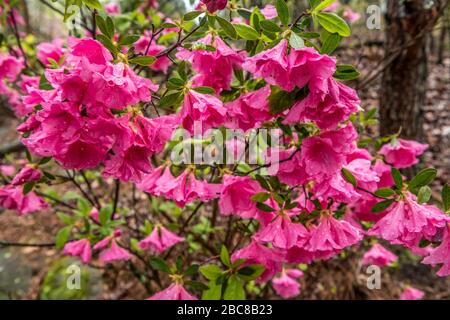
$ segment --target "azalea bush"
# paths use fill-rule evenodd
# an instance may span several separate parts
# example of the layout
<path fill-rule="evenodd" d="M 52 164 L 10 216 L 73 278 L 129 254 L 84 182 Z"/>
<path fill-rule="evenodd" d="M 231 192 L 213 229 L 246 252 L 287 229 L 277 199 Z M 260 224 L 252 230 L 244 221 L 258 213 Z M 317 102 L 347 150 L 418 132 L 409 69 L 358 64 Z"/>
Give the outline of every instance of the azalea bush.
<path fill-rule="evenodd" d="M 270 289 L 283 298 L 295 298 L 300 292 L 299 279 L 309 272 L 306 266 L 322 260 L 345 259 L 345 252 L 369 247 L 362 260 L 363 265 L 389 266 L 398 258 L 381 243 L 403 247 L 423 257 L 423 263 L 436 267 L 438 276 L 450 275 L 450 189 L 447 184 L 436 201 L 429 186 L 438 173 L 432 168 L 425 168 L 409 179 L 403 169 L 413 167 L 428 146 L 401 138 L 401 130 L 387 137 L 374 137 L 371 128 L 377 125 L 376 110 L 362 110 L 357 93 L 350 85 L 360 74 L 353 66 L 341 64 L 332 54 L 344 38 L 351 36 L 351 23 L 359 19 L 349 8 L 338 8 L 333 0 L 311 0 L 301 13 L 288 2 L 278 0 L 261 8 L 245 6 L 246 1 L 202 0 L 193 11 L 168 17 L 159 12 L 157 1 L 126 1 L 106 4 L 97 0 L 57 0 L 61 20 L 70 21 L 68 37 L 38 44 L 25 33 L 19 0 L 1 0 L 0 92 L 5 103 L 21 121 L 17 129 L 27 153 L 19 171 L 5 163 L 1 166 L 0 206 L 17 212 L 18 218 L 44 210 L 53 211 L 64 225 L 55 236 L 55 247 L 65 255 L 77 257 L 83 264 L 110 265 L 134 275 L 153 299 L 239 299 L 265 297 Z M 410 288 L 405 297 L 421 295 Z"/>

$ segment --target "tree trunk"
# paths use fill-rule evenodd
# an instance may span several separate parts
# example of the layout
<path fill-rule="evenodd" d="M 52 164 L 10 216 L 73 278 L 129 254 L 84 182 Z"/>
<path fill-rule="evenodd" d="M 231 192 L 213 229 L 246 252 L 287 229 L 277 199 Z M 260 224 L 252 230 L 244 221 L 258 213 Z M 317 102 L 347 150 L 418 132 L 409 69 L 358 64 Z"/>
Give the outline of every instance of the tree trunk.
<path fill-rule="evenodd" d="M 383 72 L 380 100 L 380 131 L 382 135 L 389 135 L 395 133 L 402 127 L 402 137 L 418 140 L 424 140 L 423 127 L 423 107 L 426 101 L 427 65 L 427 38 L 448 1 L 434 0 L 434 7 L 427 7 L 428 0 L 409 0 L 405 1 L 395 0 L 388 0 L 386 16 L 386 59 L 394 59 Z"/>

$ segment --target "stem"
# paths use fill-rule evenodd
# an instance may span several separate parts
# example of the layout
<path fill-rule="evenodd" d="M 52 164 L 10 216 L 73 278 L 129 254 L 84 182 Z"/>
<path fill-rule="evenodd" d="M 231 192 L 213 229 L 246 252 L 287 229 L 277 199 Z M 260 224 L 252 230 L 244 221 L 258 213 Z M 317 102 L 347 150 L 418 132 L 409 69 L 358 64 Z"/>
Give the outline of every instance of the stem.
<path fill-rule="evenodd" d="M 121 183 L 120 185 L 120 180 L 116 179 L 115 182 L 115 189 L 114 200 L 113 211 L 112 215 L 114 218 L 114 216 L 117 211 L 118 203 L 120 195 L 120 189 Z"/>
<path fill-rule="evenodd" d="M 29 69 L 29 66 L 27 61 L 27 57 L 23 48 L 18 31 L 17 24 L 13 11 L 11 10 L 9 13 L 12 22 L 12 26 L 13 32 L 15 37 L 19 48 L 22 54 L 24 60 L 24 64 L 27 69 Z"/>
<path fill-rule="evenodd" d="M 55 245 L 55 243 L 38 243 L 34 244 L 30 243 L 21 243 L 11 242 L 0 240 L 0 246 L 4 246 L 9 247 L 7 246 L 14 247 L 54 247 Z"/>

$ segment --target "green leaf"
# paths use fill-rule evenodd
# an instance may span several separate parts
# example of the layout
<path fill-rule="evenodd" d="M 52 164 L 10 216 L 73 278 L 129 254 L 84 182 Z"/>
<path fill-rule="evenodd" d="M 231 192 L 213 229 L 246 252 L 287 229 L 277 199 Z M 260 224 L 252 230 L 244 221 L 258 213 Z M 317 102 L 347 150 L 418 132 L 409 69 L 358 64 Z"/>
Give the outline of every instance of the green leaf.
<path fill-rule="evenodd" d="M 277 211 L 273 208 L 263 203 L 257 203 L 256 206 L 259 210 L 266 212 L 274 212 Z"/>
<path fill-rule="evenodd" d="M 195 275 L 198 271 L 199 269 L 199 265 L 195 264 L 193 264 L 189 266 L 184 274 L 186 276 L 191 276 Z"/>
<path fill-rule="evenodd" d="M 183 269 L 183 260 L 182 256 L 178 256 L 176 260 L 176 263 L 177 273 L 181 273 Z"/>
<path fill-rule="evenodd" d="M 247 281 L 255 280 L 256 279 L 264 272 L 265 268 L 264 266 L 256 264 L 253 264 L 246 266 L 238 270 L 238 273 L 241 278 Z"/>
<path fill-rule="evenodd" d="M 192 89 L 200 93 L 205 94 L 215 94 L 215 90 L 213 88 L 205 86 L 202 86 L 193 88 Z"/>
<path fill-rule="evenodd" d="M 116 56 L 118 51 L 116 47 L 112 42 L 111 39 L 106 36 L 102 34 L 98 34 L 100 35 L 97 35 L 97 40 L 101 42 L 112 54 L 115 58 Z"/>
<path fill-rule="evenodd" d="M 432 192 L 431 188 L 428 186 L 424 186 L 420 188 L 418 194 L 418 202 L 421 203 L 426 203 L 430 200 Z"/>
<path fill-rule="evenodd" d="M 148 66 L 154 63 L 156 59 L 154 56 L 139 56 L 129 60 L 129 62 L 139 65 L 144 66 Z"/>
<path fill-rule="evenodd" d="M 341 172 L 344 179 L 348 182 L 355 188 L 357 187 L 357 181 L 353 174 L 347 169 L 346 168 L 342 168 Z"/>
<path fill-rule="evenodd" d="M 375 191 L 375 195 L 381 197 L 389 197 L 395 194 L 395 191 L 389 188 L 382 188 Z"/>
<path fill-rule="evenodd" d="M 219 16 L 216 16 L 216 19 L 219 24 L 225 33 L 225 34 L 229 36 L 230 38 L 235 39 L 237 38 L 237 33 L 233 25 L 228 21 Z"/>
<path fill-rule="evenodd" d="M 260 36 L 258 32 L 252 27 L 244 24 L 235 24 L 234 26 L 237 33 L 242 39 L 249 40 L 258 40 Z"/>
<path fill-rule="evenodd" d="M 103 8 L 99 0 L 82 0 L 85 5 L 93 9 L 95 9 L 102 10 Z"/>
<path fill-rule="evenodd" d="M 388 208 L 388 207 L 392 205 L 395 200 L 394 199 L 390 199 L 388 200 L 382 201 L 378 203 L 373 206 L 371 211 L 374 213 L 377 213 L 382 212 Z"/>
<path fill-rule="evenodd" d="M 347 37 L 351 35 L 351 31 L 346 21 L 334 13 L 326 12 L 320 12 L 316 14 L 320 25 L 325 29 L 331 33 L 338 33 L 340 36 Z"/>
<path fill-rule="evenodd" d="M 35 185 L 35 183 L 33 182 L 28 182 L 24 184 L 23 189 L 23 194 L 26 195 L 32 191 Z"/>
<path fill-rule="evenodd" d="M 322 45 L 321 52 L 323 54 L 330 54 L 335 51 L 339 44 L 340 44 L 341 40 L 342 39 L 340 35 L 336 33 L 331 33 L 333 34 L 329 34 L 324 40 Z"/>
<path fill-rule="evenodd" d="M 296 102 L 295 97 L 295 95 L 289 92 L 285 91 L 280 88 L 275 86 L 271 86 L 271 93 L 269 97 L 269 109 L 271 114 L 274 115 L 278 114 L 292 107 L 295 102 Z"/>
<path fill-rule="evenodd" d="M 89 203 L 86 199 L 80 197 L 77 201 L 77 206 L 78 210 L 81 214 L 81 215 L 86 217 L 90 214 L 91 208 L 90 204 Z"/>
<path fill-rule="evenodd" d="M 186 281 L 185 283 L 186 285 L 191 287 L 197 290 L 201 290 L 201 291 L 210 289 L 209 288 L 209 287 L 201 282 L 197 281 Z"/>
<path fill-rule="evenodd" d="M 166 29 L 170 29 L 179 27 L 176 24 L 172 23 L 163 23 L 161 26 L 161 28 Z"/>
<path fill-rule="evenodd" d="M 99 220 L 101 224 L 101 225 L 105 226 L 110 221 L 113 211 L 113 206 L 109 204 L 106 206 L 102 207 L 99 213 Z"/>
<path fill-rule="evenodd" d="M 395 183 L 396 188 L 400 190 L 402 189 L 403 185 L 403 179 L 402 175 L 399 170 L 393 167 L 392 169 L 391 167 L 391 174 L 393 179 Z"/>
<path fill-rule="evenodd" d="M 228 280 L 226 288 L 224 294 L 224 300 L 244 300 L 245 298 L 245 292 L 243 284 L 243 281 L 236 276 L 237 275 L 232 275 Z"/>
<path fill-rule="evenodd" d="M 294 32 L 292 32 L 290 37 L 289 39 L 289 43 L 292 48 L 296 49 L 300 49 L 306 46 L 303 39 L 298 35 Z"/>
<path fill-rule="evenodd" d="M 210 281 L 208 285 L 209 289 L 205 291 L 203 291 L 202 298 L 202 300 L 220 300 L 222 293 L 222 284 L 217 284 L 215 280 L 211 281 Z"/>
<path fill-rule="evenodd" d="M 281 32 L 282 30 L 277 24 L 272 21 L 268 20 L 261 20 L 260 23 L 261 28 L 265 31 L 274 33 Z"/>
<path fill-rule="evenodd" d="M 125 37 L 120 41 L 121 46 L 122 45 L 130 45 L 134 43 L 138 40 L 139 40 L 140 36 L 136 35 L 129 35 Z"/>
<path fill-rule="evenodd" d="M 437 174 L 437 170 L 433 168 L 426 168 L 418 173 L 409 183 L 408 186 L 408 190 L 413 191 L 418 189 L 423 186 L 425 186 L 431 183 L 435 178 Z"/>
<path fill-rule="evenodd" d="M 200 15 L 202 14 L 202 11 L 191 11 L 193 12 L 189 12 L 184 15 L 183 18 L 184 21 L 190 21 L 195 19 Z"/>
<path fill-rule="evenodd" d="M 39 89 L 44 90 L 52 90 L 54 89 L 51 84 L 50 84 L 46 78 L 44 73 L 43 73 L 40 78 L 39 87 Z"/>
<path fill-rule="evenodd" d="M 170 273 L 170 269 L 164 260 L 161 259 L 156 257 L 151 257 L 150 260 L 150 265 L 156 270 L 161 271 L 166 273 Z"/>
<path fill-rule="evenodd" d="M 266 192 L 260 192 L 251 197 L 252 201 L 257 202 L 258 202 L 262 203 L 266 201 L 270 198 L 270 194 Z"/>
<path fill-rule="evenodd" d="M 169 94 L 161 98 L 159 105 L 160 108 L 165 108 L 173 106 L 177 104 L 182 97 L 184 95 L 180 92 L 176 92 L 176 93 Z"/>
<path fill-rule="evenodd" d="M 450 188 L 449 184 L 445 184 L 442 190 L 442 197 L 443 205 L 444 209 L 446 212 L 450 210 Z"/>
<path fill-rule="evenodd" d="M 58 217 L 64 224 L 69 225 L 73 224 L 74 220 L 72 217 L 64 213 L 60 212 L 58 212 L 57 215 Z"/>
<path fill-rule="evenodd" d="M 99 15 L 96 15 L 95 20 L 96 20 L 96 24 L 100 31 L 109 38 L 112 38 L 113 35 L 109 33 L 108 29 L 106 25 L 106 21 Z"/>
<path fill-rule="evenodd" d="M 229 267 L 231 266 L 231 262 L 229 253 L 227 248 L 223 245 L 222 245 L 220 254 L 220 258 L 223 264 Z"/>
<path fill-rule="evenodd" d="M 285 1 L 286 0 L 277 0 L 275 5 L 278 15 L 279 18 L 283 25 L 288 26 L 290 21 L 290 15 L 288 7 Z"/>
<path fill-rule="evenodd" d="M 357 79 L 360 75 L 359 71 L 353 66 L 351 65 L 337 65 L 335 75 L 334 73 L 334 78 L 340 80 L 347 81 Z"/>
<path fill-rule="evenodd" d="M 199 270 L 200 272 L 206 279 L 211 280 L 215 280 L 221 276 L 222 275 L 222 271 L 219 266 L 218 266 L 214 264 L 208 264 L 210 265 L 205 265 L 200 267 Z"/>
<path fill-rule="evenodd" d="M 328 7 L 336 0 L 325 0 L 321 2 L 315 7 L 314 8 L 313 12 L 315 13 L 319 12 Z"/>
<path fill-rule="evenodd" d="M 60 249 L 63 248 L 69 239 L 71 232 L 72 227 L 70 225 L 59 230 L 55 238 L 55 244 L 56 248 Z"/>

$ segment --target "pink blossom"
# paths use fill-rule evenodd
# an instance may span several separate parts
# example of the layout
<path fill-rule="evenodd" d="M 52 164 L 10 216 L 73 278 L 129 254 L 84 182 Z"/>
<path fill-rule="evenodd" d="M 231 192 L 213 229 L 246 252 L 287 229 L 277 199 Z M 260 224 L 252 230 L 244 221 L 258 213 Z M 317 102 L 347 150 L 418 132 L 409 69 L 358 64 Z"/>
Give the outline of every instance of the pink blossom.
<path fill-rule="evenodd" d="M 243 69 L 251 73 L 258 78 L 262 78 L 269 84 L 278 86 L 290 92 L 293 88 L 293 85 L 289 78 L 289 62 L 287 56 L 287 48 L 288 44 L 286 40 L 281 40 L 281 42 L 274 47 L 270 49 L 257 54 L 252 57 L 246 59 L 245 63 L 242 65 Z"/>
<path fill-rule="evenodd" d="M 408 193 L 404 198 L 396 202 L 388 208 L 386 215 L 381 219 L 370 229 L 368 234 L 372 236 L 377 236 L 386 240 L 394 244 L 403 244 L 407 246 L 415 246 L 422 238 L 431 239 L 436 233 L 438 229 L 444 227 L 449 218 L 434 206 L 428 205 L 418 204 L 414 195 Z"/>
<path fill-rule="evenodd" d="M 12 185 L 16 186 L 25 184 L 25 183 L 38 181 L 41 177 L 42 176 L 41 172 L 37 170 L 30 166 L 26 166 L 17 174 L 11 182 L 11 186 Z"/>
<path fill-rule="evenodd" d="M 291 83 L 299 88 L 304 88 L 307 84 L 311 92 L 316 94 L 320 92 L 325 94 L 327 91 L 327 80 L 332 77 L 336 70 L 336 59 L 327 55 L 320 54 L 313 48 L 306 47 L 301 49 L 292 49 L 289 55 L 289 60 L 290 72 L 289 74 Z"/>
<path fill-rule="evenodd" d="M 376 191 L 378 182 L 380 181 L 380 179 L 375 171 L 372 169 L 370 160 L 362 159 L 356 159 L 351 162 L 344 167 L 351 172 L 356 179 L 359 186 L 363 188 L 372 192 Z"/>
<path fill-rule="evenodd" d="M 319 218 L 319 224 L 310 230 L 310 237 L 305 247 L 309 251 L 313 253 L 323 254 L 336 253 L 347 247 L 354 245 L 363 239 L 363 234 L 361 229 L 355 227 L 345 220 L 338 220 L 331 216 L 325 216 L 325 215 Z"/>
<path fill-rule="evenodd" d="M 288 216 L 279 215 L 264 227 L 255 235 L 255 239 L 260 242 L 267 243 L 271 243 L 274 247 L 282 249 L 289 249 L 296 245 L 298 245 L 300 241 L 304 241 L 305 238 L 309 237 L 308 231 L 302 224 L 298 223 L 293 223 Z"/>
<path fill-rule="evenodd" d="M 90 262 L 92 255 L 92 253 L 90 243 L 88 239 L 82 239 L 80 240 L 74 241 L 66 243 L 63 250 L 64 254 L 72 256 L 76 256 L 80 258 L 83 263 L 86 264 Z"/>
<path fill-rule="evenodd" d="M 162 253 L 176 244 L 184 240 L 184 238 L 180 237 L 173 233 L 168 230 L 162 226 L 155 226 L 153 230 L 149 236 L 139 242 L 140 249 L 148 249 L 157 253 Z"/>
<path fill-rule="evenodd" d="M 281 251 L 273 248 L 269 248 L 263 245 L 258 243 L 256 240 L 252 239 L 251 243 L 245 247 L 233 253 L 231 258 L 233 262 L 239 259 L 245 259 L 244 265 L 257 264 L 263 265 L 265 268 L 265 270 L 258 280 L 260 282 L 265 282 L 272 278 L 276 274 L 281 271 L 283 255 Z"/>
<path fill-rule="evenodd" d="M 120 8 L 118 4 L 116 3 L 110 2 L 112 3 L 105 4 L 104 7 L 105 11 L 110 14 L 119 14 L 120 12 Z"/>
<path fill-rule="evenodd" d="M 244 131 L 258 127 L 263 123 L 272 119 L 274 115 L 270 115 L 268 98 L 271 92 L 269 85 L 252 92 L 241 95 L 239 98 L 225 105 L 228 110 L 229 122 L 229 128 L 240 129 Z"/>
<path fill-rule="evenodd" d="M 392 177 L 391 170 L 391 166 L 390 166 L 386 164 L 381 160 L 376 160 L 375 165 L 374 163 L 373 169 L 377 174 L 378 175 L 380 180 L 378 183 L 378 188 L 389 188 L 393 186 L 394 185 L 394 181 Z"/>
<path fill-rule="evenodd" d="M 362 260 L 362 264 L 365 265 L 376 265 L 381 267 L 386 266 L 396 261 L 397 261 L 398 257 L 394 254 L 385 248 L 381 245 L 377 243 L 375 243 L 370 250 L 365 253 Z"/>
<path fill-rule="evenodd" d="M 298 296 L 300 293 L 300 284 L 294 279 L 287 274 L 287 272 L 282 272 L 280 277 L 274 278 L 272 281 L 273 288 L 274 288 L 276 293 L 280 296 L 285 299 L 289 299 Z"/>
<path fill-rule="evenodd" d="M 288 149 L 271 149 L 269 154 L 267 158 L 266 157 L 266 162 L 271 164 L 268 170 L 269 174 L 277 176 L 281 182 L 287 184 L 291 186 L 297 186 L 305 183 L 308 179 L 305 169 L 304 164 L 301 159 L 300 154 L 295 147 Z"/>
<path fill-rule="evenodd" d="M 165 169 L 165 167 L 164 166 L 160 166 L 152 171 L 151 173 L 145 175 L 139 183 L 137 183 L 137 187 L 141 190 L 142 190 L 148 193 L 154 193 L 157 186 L 157 182 L 158 180 L 161 176 Z"/>
<path fill-rule="evenodd" d="M 379 153 L 385 157 L 386 162 L 392 165 L 397 168 L 406 168 L 414 165 L 418 163 L 417 157 L 421 155 L 428 147 L 428 145 L 419 143 L 411 140 L 396 139 L 392 142 L 384 145 L 379 152 Z"/>
<path fill-rule="evenodd" d="M 360 101 L 355 91 L 347 86 L 332 79 L 322 81 L 323 85 L 317 80 L 318 86 L 317 92 L 313 91 L 305 98 L 297 102 L 290 110 L 284 122 L 286 124 L 295 124 L 299 122 L 312 121 L 316 123 L 321 129 L 333 129 L 341 122 L 348 119 L 351 114 L 357 112 Z M 309 84 L 310 88 L 314 83 Z"/>
<path fill-rule="evenodd" d="M 14 57 L 10 55 L 2 53 L 0 53 L 0 80 L 3 79 L 7 79 L 10 81 L 14 81 L 17 77 L 24 67 L 24 64 L 22 60 Z"/>
<path fill-rule="evenodd" d="M 32 191 L 24 194 L 22 186 L 5 186 L 0 188 L 0 206 L 10 210 L 15 210 L 20 215 L 25 215 L 33 213 L 44 209 L 48 207 L 48 204 L 44 200 L 39 197 Z"/>
<path fill-rule="evenodd" d="M 37 48 L 37 57 L 44 65 L 48 66 L 51 64 L 49 59 L 52 59 L 58 63 L 61 59 L 65 52 L 65 49 L 63 49 L 63 40 L 61 39 L 55 39 L 51 42 L 43 42 L 39 44 L 36 48 Z"/>
<path fill-rule="evenodd" d="M 221 214 L 228 215 L 236 214 L 245 219 L 253 218 L 257 215 L 258 211 L 256 204 L 251 198 L 256 194 L 263 191 L 258 182 L 247 176 L 243 177 L 229 175 L 225 175 L 223 181 L 223 187 L 219 202 L 220 210 Z"/>
<path fill-rule="evenodd" d="M 13 176 L 15 172 L 15 170 L 14 166 L 8 165 L 0 165 L 0 174 L 1 174 L 5 176 Z"/>
<path fill-rule="evenodd" d="M 422 291 L 412 287 L 407 287 L 402 293 L 400 297 L 400 300 L 420 300 L 424 298 L 425 293 Z"/>
<path fill-rule="evenodd" d="M 195 49 L 195 43 L 194 45 L 194 49 L 190 51 L 183 48 L 178 49 L 177 58 L 188 61 L 192 64 L 193 69 L 198 73 L 193 79 L 194 86 L 208 86 L 214 88 L 218 94 L 223 90 L 229 90 L 233 74 L 233 69 L 240 69 L 245 57 L 245 53 L 238 53 L 227 45 L 220 37 L 209 34 L 207 36 L 197 41 L 198 49 Z M 201 49 L 203 45 L 213 46 L 216 49 L 213 51 Z"/>
<path fill-rule="evenodd" d="M 165 115 L 150 119 L 145 117 L 139 116 L 134 118 L 135 125 L 142 131 L 142 137 L 147 148 L 153 153 L 160 153 L 164 148 L 167 142 L 171 139 L 173 134 L 175 130 L 180 124 L 180 118 L 176 115 Z"/>
<path fill-rule="evenodd" d="M 191 133 L 193 133 L 197 130 L 201 129 L 200 133 L 205 133 L 208 129 L 220 126 L 225 123 L 227 111 L 224 107 L 222 102 L 219 99 L 212 95 L 199 93 L 191 89 L 185 96 L 182 108 L 180 112 L 180 117 L 183 127 Z"/>
<path fill-rule="evenodd" d="M 85 39 L 78 40 L 73 40 L 71 48 L 71 56 L 76 57 L 78 61 L 83 57 L 87 59 L 87 61 L 93 64 L 100 65 L 105 65 L 113 59 L 111 54 L 101 43 L 97 41 L 92 39 L 87 38 Z M 68 60 L 73 60 L 72 58 Z"/>
<path fill-rule="evenodd" d="M 223 10 L 227 5 L 228 0 L 201 0 L 201 3 L 205 5 L 210 13 L 214 13 L 214 12 L 219 10 Z"/>
<path fill-rule="evenodd" d="M 104 262 L 105 263 L 109 263 L 115 261 L 121 261 L 130 260 L 132 257 L 130 253 L 126 250 L 120 247 L 117 243 L 115 239 L 111 239 L 111 246 L 107 249 L 102 251 L 99 256 L 100 261 Z"/>
<path fill-rule="evenodd" d="M 158 292 L 148 299 L 151 300 L 198 300 L 196 297 L 191 295 L 190 293 L 186 291 L 182 285 L 177 283 L 173 283 L 167 288 L 162 291 Z"/>
<path fill-rule="evenodd" d="M 162 56 L 162 57 L 156 59 L 154 63 L 150 66 L 150 69 L 156 71 L 161 71 L 165 74 L 167 74 L 168 70 L 172 63 L 170 59 L 166 56 Z M 159 45 L 154 43 L 153 42 L 151 46 L 150 46 L 147 54 L 150 55 L 155 56 L 166 49 L 163 45 Z"/>
<path fill-rule="evenodd" d="M 265 18 L 269 20 L 274 18 L 278 16 L 278 14 L 276 10 L 275 6 L 271 5 L 272 4 L 267 4 L 262 10 L 261 8 L 261 13 L 263 14 Z"/>
<path fill-rule="evenodd" d="M 445 228 L 442 242 L 439 246 L 432 250 L 430 254 L 421 262 L 421 263 L 434 265 L 441 264 L 443 265 L 437 273 L 438 276 L 444 277 L 450 275 L 450 227 L 448 224 Z"/>
<path fill-rule="evenodd" d="M 360 20 L 361 16 L 359 13 L 353 11 L 353 10 L 349 8 L 345 10 L 343 14 L 343 17 L 347 19 L 350 23 L 354 23 Z"/>
<path fill-rule="evenodd" d="M 347 203 L 353 203 L 361 198 L 361 194 L 355 190 L 355 188 L 343 178 L 341 172 L 336 172 L 333 176 L 329 177 L 324 177 L 317 180 L 312 190 L 315 198 L 323 201 L 327 201 L 327 199 L 333 199 L 336 201 Z"/>
<path fill-rule="evenodd" d="M 304 276 L 304 274 L 301 270 L 295 269 L 286 269 L 285 271 L 288 276 L 292 278 L 296 279 L 300 278 Z"/>

